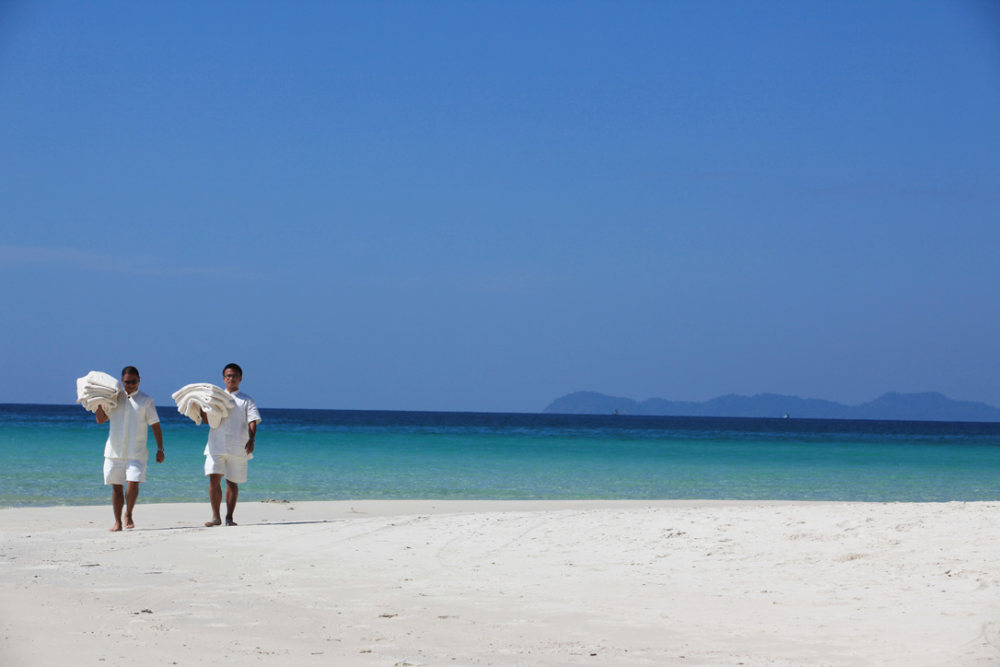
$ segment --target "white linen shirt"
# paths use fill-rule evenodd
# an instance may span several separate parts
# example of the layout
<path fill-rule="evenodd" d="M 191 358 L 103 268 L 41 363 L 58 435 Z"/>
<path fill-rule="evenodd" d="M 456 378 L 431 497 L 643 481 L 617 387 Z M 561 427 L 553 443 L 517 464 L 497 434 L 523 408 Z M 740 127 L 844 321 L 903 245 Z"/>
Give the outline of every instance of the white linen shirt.
<path fill-rule="evenodd" d="M 249 438 L 249 423 L 262 421 L 253 398 L 241 391 L 230 394 L 234 401 L 235 405 L 217 427 L 210 429 L 208 439 L 204 453 L 213 456 L 225 455 L 234 456 L 247 456 L 245 446 Z"/>
<path fill-rule="evenodd" d="M 148 426 L 159 423 L 154 401 L 151 397 L 138 390 L 122 401 L 109 414 L 109 434 L 104 453 L 105 458 L 147 461 L 148 451 L 146 446 Z"/>

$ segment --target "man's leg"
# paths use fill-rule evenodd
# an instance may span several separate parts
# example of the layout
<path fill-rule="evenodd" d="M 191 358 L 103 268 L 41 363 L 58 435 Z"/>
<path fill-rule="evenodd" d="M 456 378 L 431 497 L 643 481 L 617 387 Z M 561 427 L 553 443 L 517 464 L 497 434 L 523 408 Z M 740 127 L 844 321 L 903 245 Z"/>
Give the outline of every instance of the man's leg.
<path fill-rule="evenodd" d="M 234 511 L 237 503 L 239 492 L 238 484 L 232 482 L 227 479 L 226 503 L 227 505 L 226 526 L 233 526 L 237 525 L 233 519 Z"/>
<path fill-rule="evenodd" d="M 129 529 L 135 528 L 132 515 L 134 506 L 139 494 L 139 482 L 129 481 L 127 484 L 127 490 L 125 494 L 125 517 L 124 528 Z"/>
<path fill-rule="evenodd" d="M 206 527 L 221 525 L 220 509 L 222 497 L 221 482 L 222 474 L 209 474 L 209 496 L 212 513 L 212 520 L 205 523 Z"/>
<path fill-rule="evenodd" d="M 124 490 L 124 485 L 120 484 L 112 484 L 112 504 L 115 521 L 113 528 L 109 529 L 112 532 L 122 531 L 122 511 L 125 503 Z"/>

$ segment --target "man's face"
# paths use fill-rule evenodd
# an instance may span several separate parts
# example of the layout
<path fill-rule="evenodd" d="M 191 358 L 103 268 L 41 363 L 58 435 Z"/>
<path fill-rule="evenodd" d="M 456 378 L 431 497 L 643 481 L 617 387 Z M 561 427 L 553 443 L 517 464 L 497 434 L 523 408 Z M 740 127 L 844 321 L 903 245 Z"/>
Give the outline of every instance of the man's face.
<path fill-rule="evenodd" d="M 232 393 L 238 390 L 242 378 L 240 374 L 233 369 L 228 369 L 224 371 L 223 376 L 226 390 Z"/>
<path fill-rule="evenodd" d="M 134 393 L 138 388 L 140 377 L 133 373 L 128 373 L 123 375 L 122 374 L 121 382 L 125 390 L 129 394 Z"/>

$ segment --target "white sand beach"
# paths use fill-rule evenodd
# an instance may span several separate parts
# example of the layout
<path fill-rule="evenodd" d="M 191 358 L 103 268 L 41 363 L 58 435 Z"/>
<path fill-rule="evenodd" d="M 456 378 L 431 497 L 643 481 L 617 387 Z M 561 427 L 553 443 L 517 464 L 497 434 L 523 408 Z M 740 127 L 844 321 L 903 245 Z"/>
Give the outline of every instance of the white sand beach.
<path fill-rule="evenodd" d="M 13 508 L 0 511 L 0 665 L 189 665 L 206 664 L 347 665 L 1000 665 L 1000 503 L 890 504 L 681 501 L 537 502 L 397 501 L 240 503 L 236 527 L 204 528 L 208 504 L 141 504 L 134 530 L 112 534 L 110 507 Z"/>

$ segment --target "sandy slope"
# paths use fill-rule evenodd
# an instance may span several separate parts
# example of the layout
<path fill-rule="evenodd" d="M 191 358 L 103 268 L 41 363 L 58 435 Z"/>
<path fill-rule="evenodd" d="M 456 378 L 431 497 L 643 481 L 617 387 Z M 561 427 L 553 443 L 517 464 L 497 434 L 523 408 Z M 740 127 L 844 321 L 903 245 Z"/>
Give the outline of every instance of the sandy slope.
<path fill-rule="evenodd" d="M 136 530 L 110 535 L 108 507 L 0 509 L 0 663 L 7 665 L 140 664 L 452 665 L 1000 665 L 1000 503 L 896 504 L 850 503 L 363 501 L 359 502 L 241 503 L 235 528 L 202 528 L 208 505 L 141 505 L 136 510 Z"/>

